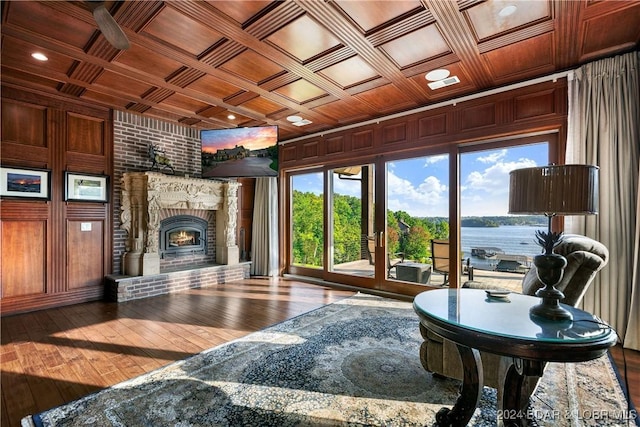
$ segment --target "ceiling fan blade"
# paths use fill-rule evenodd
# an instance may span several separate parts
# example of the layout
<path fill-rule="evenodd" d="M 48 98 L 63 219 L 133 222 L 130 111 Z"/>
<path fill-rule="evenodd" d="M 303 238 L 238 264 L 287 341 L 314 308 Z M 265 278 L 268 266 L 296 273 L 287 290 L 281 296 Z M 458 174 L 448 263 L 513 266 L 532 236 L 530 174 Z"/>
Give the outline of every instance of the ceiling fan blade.
<path fill-rule="evenodd" d="M 109 43 L 118 49 L 123 50 L 127 49 L 131 46 L 128 39 L 122 28 L 117 23 L 113 17 L 106 8 L 103 2 L 88 1 L 89 5 L 92 11 L 95 20 L 100 30 Z"/>

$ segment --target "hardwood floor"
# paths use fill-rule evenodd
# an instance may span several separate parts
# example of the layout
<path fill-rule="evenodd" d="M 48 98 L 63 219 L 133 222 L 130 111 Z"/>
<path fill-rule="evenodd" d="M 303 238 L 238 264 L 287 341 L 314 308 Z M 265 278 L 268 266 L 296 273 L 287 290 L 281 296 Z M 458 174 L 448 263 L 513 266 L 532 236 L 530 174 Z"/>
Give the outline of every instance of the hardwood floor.
<path fill-rule="evenodd" d="M 7 317 L 1 319 L 1 426 L 19 426 L 21 417 L 45 410 L 160 367 L 212 347 L 351 295 L 355 292 L 325 288 L 320 286 L 282 279 L 251 279 L 244 281 L 118 304 L 105 302 L 95 302 Z M 635 402 L 640 402 L 640 352 L 625 351 L 632 397 Z M 621 364 L 621 350 L 615 348 L 616 363 Z"/>
<path fill-rule="evenodd" d="M 636 407 L 637 410 L 640 403 L 640 352 L 638 351 L 627 349 L 623 349 L 619 344 L 610 350 L 611 355 L 614 362 L 618 369 L 619 374 L 622 380 L 627 384 L 629 389 L 628 391 L 632 402 Z M 640 417 L 640 414 L 636 411 L 636 417 Z"/>
<path fill-rule="evenodd" d="M 284 280 L 253 279 L 222 285 L 124 303 L 95 302 L 1 318 L 2 345 L 1 350 L 2 426 L 19 426 L 21 417 L 45 410 L 160 367 L 260 329 L 354 294 L 350 291 L 334 290 L 314 285 Z"/>

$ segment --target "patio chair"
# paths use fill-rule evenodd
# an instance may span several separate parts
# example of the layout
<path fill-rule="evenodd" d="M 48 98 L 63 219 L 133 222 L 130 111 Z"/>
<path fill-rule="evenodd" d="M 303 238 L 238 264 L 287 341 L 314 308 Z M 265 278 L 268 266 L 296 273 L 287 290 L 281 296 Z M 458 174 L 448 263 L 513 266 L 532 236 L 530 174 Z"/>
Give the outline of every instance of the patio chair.
<path fill-rule="evenodd" d="M 431 242 L 431 249 L 432 269 L 433 271 L 444 275 L 444 280 L 443 285 L 448 284 L 449 268 L 449 240 L 432 239 Z M 470 258 L 461 260 L 461 273 L 469 275 L 469 280 L 473 281 L 473 266 L 470 265 Z"/>
<path fill-rule="evenodd" d="M 362 234 L 361 239 L 362 239 L 361 246 L 365 252 L 370 265 L 375 265 L 375 236 L 363 235 Z M 391 270 L 395 268 L 399 264 L 405 261 L 405 256 L 403 252 L 396 253 L 387 255 L 387 277 L 391 277 Z M 393 261 L 398 259 L 399 257 L 399 261 Z M 393 254 L 393 260 L 391 259 Z"/>
<path fill-rule="evenodd" d="M 392 257 L 391 256 L 392 254 L 387 254 L 387 277 L 390 278 L 391 276 L 391 270 L 395 268 L 397 265 L 402 263 L 405 261 L 404 254 L 405 253 L 400 252 L 398 253 L 393 254 L 394 258 L 395 259 L 401 259 L 398 261 L 392 261 Z"/>

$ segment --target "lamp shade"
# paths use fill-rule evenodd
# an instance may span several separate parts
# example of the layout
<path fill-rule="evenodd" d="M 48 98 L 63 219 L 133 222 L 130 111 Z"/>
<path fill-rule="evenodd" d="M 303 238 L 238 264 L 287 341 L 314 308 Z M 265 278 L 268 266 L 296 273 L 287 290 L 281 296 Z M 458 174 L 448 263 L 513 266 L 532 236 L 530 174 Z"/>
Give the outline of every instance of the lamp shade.
<path fill-rule="evenodd" d="M 590 165 L 551 165 L 549 166 L 519 169 L 510 172 L 509 213 L 516 214 L 584 215 L 596 214 L 598 210 L 598 177 L 599 167 Z"/>

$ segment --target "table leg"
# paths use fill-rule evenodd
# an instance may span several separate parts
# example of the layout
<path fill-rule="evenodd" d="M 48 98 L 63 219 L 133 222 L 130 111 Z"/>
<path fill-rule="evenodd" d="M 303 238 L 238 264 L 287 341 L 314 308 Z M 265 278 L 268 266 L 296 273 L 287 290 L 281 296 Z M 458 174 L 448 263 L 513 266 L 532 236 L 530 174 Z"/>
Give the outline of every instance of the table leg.
<path fill-rule="evenodd" d="M 513 427 L 519 427 L 528 426 L 531 418 L 528 408 L 530 395 L 535 387 L 531 384 L 536 384 L 538 377 L 542 376 L 544 366 L 543 362 L 524 360 L 517 358 L 503 358 L 502 362 L 507 361 L 507 367 L 504 376 L 503 387 L 498 399 L 498 426 Z M 529 384 L 530 380 L 534 383 Z"/>
<path fill-rule="evenodd" d="M 463 365 L 464 373 L 460 394 L 453 408 L 442 408 L 436 415 L 436 422 L 438 426 L 457 427 L 466 426 L 471 418 L 478 404 L 480 398 L 483 385 L 483 371 L 479 351 L 462 345 L 457 344 L 458 351 Z"/>

